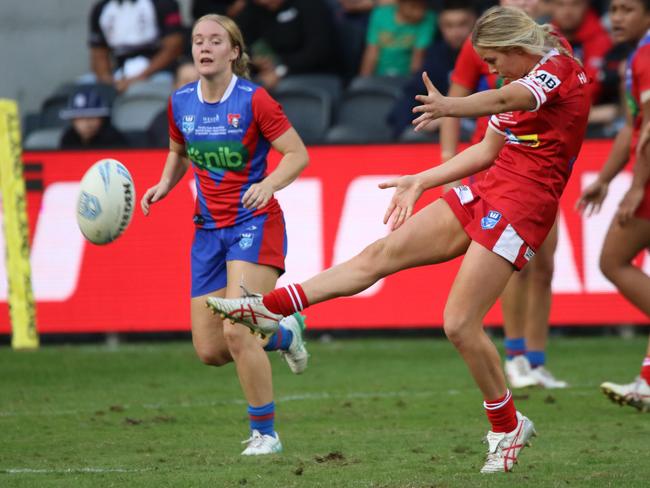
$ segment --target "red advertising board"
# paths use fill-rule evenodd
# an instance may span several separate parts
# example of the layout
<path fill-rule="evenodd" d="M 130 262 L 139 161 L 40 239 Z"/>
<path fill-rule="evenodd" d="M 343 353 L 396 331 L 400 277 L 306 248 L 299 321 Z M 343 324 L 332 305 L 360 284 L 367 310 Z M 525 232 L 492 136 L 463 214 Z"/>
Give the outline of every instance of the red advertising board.
<path fill-rule="evenodd" d="M 38 328 L 42 332 L 163 331 L 189 329 L 189 252 L 192 236 L 193 182 L 189 174 L 165 200 L 155 206 L 150 217 L 144 217 L 138 207 L 127 233 L 109 246 L 96 246 L 85 242 L 76 225 L 76 201 L 79 182 L 86 169 L 99 158 L 112 157 L 121 160 L 133 174 L 138 198 L 159 179 L 166 152 L 155 150 L 100 152 L 34 152 L 24 154 L 25 163 L 39 172 L 35 177 L 43 180 L 43 194 L 32 193 L 28 204 L 32 236 L 32 278 L 37 305 Z M 373 145 L 310 147 L 311 164 L 299 179 L 277 195 L 285 211 L 289 238 L 287 272 L 280 282 L 299 281 L 348 258 L 388 231 L 381 221 L 392 191 L 377 189 L 377 183 L 392 175 L 417 172 L 438 163 L 439 149 L 432 145 Z M 631 323 L 648 323 L 648 319 L 626 302 L 598 271 L 598 255 L 610 218 L 631 177 L 629 173 L 622 174 L 611 184 L 610 195 L 600 215 L 587 219 L 575 212 L 573 206 L 582 189 L 595 176 L 609 149 L 612 141 L 590 141 L 586 142 L 562 201 L 551 320 L 553 324 L 588 325 Z M 362 294 L 311 307 L 308 312 L 311 328 L 351 328 L 440 327 L 445 300 L 460 260 L 449 263 L 401 272 L 384 280 Z M 5 262 L 0 262 L 0 333 L 9 333 Z M 493 325 L 502 323 L 499 306 L 489 312 L 485 323 Z M 650 270 L 650 260 L 639 256 L 638 265 Z M 437 198 L 439 191 L 431 191 L 423 200 L 423 204 Z M 0 248 L 4 248 L 4 238 L 0 231 Z"/>

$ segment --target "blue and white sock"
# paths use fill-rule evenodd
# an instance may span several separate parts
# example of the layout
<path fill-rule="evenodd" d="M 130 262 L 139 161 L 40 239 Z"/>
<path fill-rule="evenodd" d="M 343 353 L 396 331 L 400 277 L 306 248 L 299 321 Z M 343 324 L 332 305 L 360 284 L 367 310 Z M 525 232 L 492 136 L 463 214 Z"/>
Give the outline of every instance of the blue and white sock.
<path fill-rule="evenodd" d="M 530 350 L 526 352 L 526 356 L 532 368 L 536 368 L 545 364 L 545 351 L 534 351 Z"/>
<path fill-rule="evenodd" d="M 274 401 L 260 407 L 248 406 L 248 412 L 250 423 L 250 427 L 251 431 L 255 430 L 259 431 L 262 435 L 270 435 L 275 437 L 274 424 Z"/>
<path fill-rule="evenodd" d="M 516 356 L 526 354 L 526 347 L 525 338 L 522 337 L 518 338 L 509 338 L 505 337 L 504 344 L 507 359 L 510 360 Z"/>
<path fill-rule="evenodd" d="M 293 339 L 293 331 L 280 325 L 276 333 L 271 336 L 268 342 L 264 348 L 267 351 L 271 351 L 280 350 L 287 351 Z"/>

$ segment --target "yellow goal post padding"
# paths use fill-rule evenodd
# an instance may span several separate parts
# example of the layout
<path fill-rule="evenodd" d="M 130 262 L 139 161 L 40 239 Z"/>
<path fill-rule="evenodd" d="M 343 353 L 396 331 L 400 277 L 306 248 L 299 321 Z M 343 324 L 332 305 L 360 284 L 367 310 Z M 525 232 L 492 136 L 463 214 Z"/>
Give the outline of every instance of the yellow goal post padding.
<path fill-rule="evenodd" d="M 23 171 L 19 115 L 16 101 L 0 98 L 0 189 L 2 200 L 3 227 L 5 240 L 5 255 L 8 286 L 8 295 L 9 313 L 12 326 L 12 348 L 17 349 L 33 349 L 39 346 L 34 299 L 31 280 L 30 252 L 28 234 L 29 230 L 26 207 L 26 192 Z"/>

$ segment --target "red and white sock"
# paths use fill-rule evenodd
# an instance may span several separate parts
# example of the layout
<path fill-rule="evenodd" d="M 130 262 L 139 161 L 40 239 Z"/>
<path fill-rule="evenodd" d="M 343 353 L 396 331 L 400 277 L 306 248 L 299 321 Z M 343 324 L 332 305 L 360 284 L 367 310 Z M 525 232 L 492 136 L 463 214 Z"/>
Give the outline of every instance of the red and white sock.
<path fill-rule="evenodd" d="M 642 365 L 640 376 L 645 380 L 648 385 L 650 385 L 650 355 L 649 355 L 644 358 Z"/>
<path fill-rule="evenodd" d="M 265 295 L 262 300 L 265 307 L 273 313 L 285 316 L 289 316 L 308 307 L 308 303 L 307 298 L 300 284 L 292 284 L 279 288 Z"/>
<path fill-rule="evenodd" d="M 506 394 L 502 397 L 494 400 L 485 400 L 483 404 L 490 422 L 492 426 L 491 430 L 494 432 L 511 432 L 516 429 L 518 421 L 516 415 L 516 411 L 510 390 L 507 390 Z"/>

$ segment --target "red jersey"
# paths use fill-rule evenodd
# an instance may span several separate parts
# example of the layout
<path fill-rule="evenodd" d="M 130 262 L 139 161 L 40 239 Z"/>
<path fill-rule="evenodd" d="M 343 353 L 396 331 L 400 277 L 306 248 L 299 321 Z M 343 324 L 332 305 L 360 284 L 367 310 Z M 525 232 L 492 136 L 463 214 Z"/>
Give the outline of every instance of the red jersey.
<path fill-rule="evenodd" d="M 499 76 L 495 74 L 490 74 L 488 66 L 475 51 L 470 37 L 464 43 L 458 56 L 453 70 L 451 74 L 451 81 L 473 92 L 499 88 L 503 83 L 503 79 Z M 487 128 L 489 117 L 481 117 L 476 120 L 476 128 L 472 137 L 472 144 L 479 142 L 483 137 Z"/>
<path fill-rule="evenodd" d="M 643 115 L 641 106 L 650 99 L 650 29 L 641 40 L 634 51 L 629 56 L 626 68 L 626 96 L 629 109 L 634 119 L 634 126 L 633 149 L 635 148 L 641 126 Z"/>
<path fill-rule="evenodd" d="M 552 49 L 524 78 L 514 81 L 530 90 L 537 102 L 534 110 L 503 113 L 490 117 L 489 128 L 505 136 L 506 142 L 484 179 L 475 185 L 476 193 L 504 214 L 520 236 L 532 249 L 537 250 L 544 240 L 556 217 L 559 201 L 583 142 L 590 106 L 587 76 L 576 60 Z"/>
<path fill-rule="evenodd" d="M 638 44 L 636 49 L 629 57 L 626 69 L 626 96 L 629 108 L 631 113 L 634 118 L 634 128 L 631 152 L 633 160 L 635 160 L 636 150 L 636 146 L 639 138 L 643 117 L 642 105 L 650 100 L 650 29 Z M 635 217 L 650 219 L 650 181 L 647 181 L 645 189 L 645 196 L 643 201 L 635 213 Z"/>

